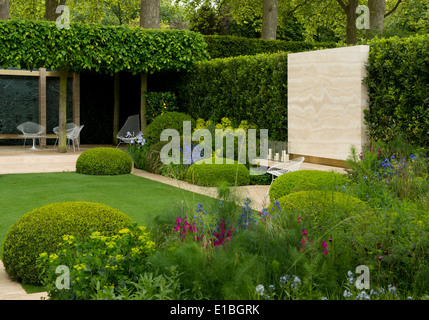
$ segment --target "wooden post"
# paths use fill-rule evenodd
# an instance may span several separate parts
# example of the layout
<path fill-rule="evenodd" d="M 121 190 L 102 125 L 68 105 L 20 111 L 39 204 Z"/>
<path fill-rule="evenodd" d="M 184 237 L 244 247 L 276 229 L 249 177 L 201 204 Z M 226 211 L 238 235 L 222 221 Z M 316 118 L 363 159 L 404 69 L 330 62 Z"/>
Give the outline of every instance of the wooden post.
<path fill-rule="evenodd" d="M 141 131 L 144 132 L 147 126 L 147 120 L 146 116 L 147 102 L 144 93 L 147 92 L 147 72 L 141 72 L 141 112 L 140 110 L 141 116 Z"/>
<path fill-rule="evenodd" d="M 68 69 L 60 69 L 60 81 L 59 104 L 59 130 L 58 149 L 60 153 L 67 153 L 67 132 L 66 128 L 67 116 L 67 89 Z"/>
<path fill-rule="evenodd" d="M 119 123 L 120 103 L 120 73 L 116 71 L 114 78 L 114 107 L 113 128 L 113 144 L 117 146 L 118 142 L 117 136 L 119 129 Z"/>
<path fill-rule="evenodd" d="M 74 72 L 73 77 L 73 82 L 72 86 L 73 98 L 72 96 L 73 104 L 73 116 L 72 114 L 73 119 L 73 123 L 74 123 L 79 126 L 80 124 L 80 74 Z M 78 140 L 79 146 L 80 144 L 80 136 L 79 134 Z"/>
<path fill-rule="evenodd" d="M 47 120 L 46 103 L 46 68 L 40 68 L 39 71 L 39 124 L 45 127 L 45 131 L 41 134 L 46 135 Z M 40 144 L 44 146 L 46 145 L 46 138 L 42 138 L 41 140 L 40 138 Z"/>

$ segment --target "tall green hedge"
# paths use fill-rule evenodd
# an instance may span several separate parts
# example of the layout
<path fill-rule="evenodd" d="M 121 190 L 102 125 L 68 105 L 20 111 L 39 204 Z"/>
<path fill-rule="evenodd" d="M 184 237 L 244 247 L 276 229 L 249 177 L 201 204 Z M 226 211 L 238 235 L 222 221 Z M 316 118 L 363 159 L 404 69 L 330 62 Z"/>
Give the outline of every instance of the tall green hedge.
<path fill-rule="evenodd" d="M 394 139 L 398 133 L 403 134 L 410 142 L 422 146 L 429 146 L 429 35 L 404 38 L 376 39 L 369 43 L 370 47 L 369 59 L 367 67 L 368 75 L 364 82 L 368 85 L 370 105 L 369 111 L 365 111 L 365 118 L 370 135 L 373 139 L 388 141 Z"/>
<path fill-rule="evenodd" d="M 169 70 L 180 71 L 188 69 L 197 61 L 206 60 L 208 56 L 206 49 L 207 44 L 201 34 L 185 30 L 152 30 L 122 26 L 86 25 L 72 22 L 69 29 L 57 29 L 55 22 L 26 20 L 22 19 L 12 19 L 7 21 L 0 21 L 0 68 L 14 67 L 26 69 L 43 68 L 56 70 L 69 68 L 70 71 L 80 72 L 86 70 L 111 74 L 122 70 L 137 74 L 141 72 L 153 72 L 161 70 Z"/>
<path fill-rule="evenodd" d="M 233 58 L 218 59 L 197 63 L 193 70 L 183 75 L 178 87 L 178 97 L 179 103 L 184 112 L 190 114 L 195 118 L 210 119 L 219 123 L 224 116 L 238 123 L 245 119 L 250 124 L 255 124 L 261 129 L 268 129 L 270 139 L 286 141 L 287 135 L 287 52 L 273 54 L 263 54 L 252 56 L 241 56 Z"/>
<path fill-rule="evenodd" d="M 287 52 L 300 52 L 320 49 L 323 48 L 333 48 L 337 47 L 337 43 L 313 43 L 296 41 L 274 40 L 268 40 L 230 36 L 206 35 L 204 38 L 208 45 L 207 49 L 212 59 L 232 57 L 244 55 L 253 55 L 265 53 L 274 53 L 282 51 Z"/>

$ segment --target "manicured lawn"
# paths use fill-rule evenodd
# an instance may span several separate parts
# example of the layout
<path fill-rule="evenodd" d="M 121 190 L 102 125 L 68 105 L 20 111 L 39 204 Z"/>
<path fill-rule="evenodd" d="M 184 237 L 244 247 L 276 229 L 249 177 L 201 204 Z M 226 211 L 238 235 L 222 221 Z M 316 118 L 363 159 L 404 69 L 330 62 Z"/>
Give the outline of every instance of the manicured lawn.
<path fill-rule="evenodd" d="M 180 214 L 180 208 L 185 208 L 186 212 L 195 212 L 196 204 L 202 202 L 206 205 L 215 202 L 213 198 L 183 190 L 172 186 L 132 175 L 106 176 L 94 176 L 84 175 L 72 172 L 58 173 L 22 174 L 0 175 L 0 251 L 9 228 L 20 218 L 29 211 L 51 203 L 71 201 L 87 201 L 105 204 L 117 209 L 128 215 L 137 223 L 148 227 L 153 226 L 159 217 L 164 217 L 173 223 Z"/>

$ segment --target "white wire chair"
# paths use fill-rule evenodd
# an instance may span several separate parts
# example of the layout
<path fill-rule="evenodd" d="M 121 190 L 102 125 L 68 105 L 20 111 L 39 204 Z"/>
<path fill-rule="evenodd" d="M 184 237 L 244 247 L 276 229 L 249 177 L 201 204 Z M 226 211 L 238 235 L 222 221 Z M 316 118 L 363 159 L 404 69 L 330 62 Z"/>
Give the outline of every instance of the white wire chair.
<path fill-rule="evenodd" d="M 67 134 L 71 133 L 74 127 L 76 127 L 76 124 L 74 123 L 67 123 L 66 126 Z M 56 140 L 54 145 L 54 149 L 55 148 L 58 141 L 59 135 L 59 126 L 53 128 L 53 132 L 57 135 Z"/>
<path fill-rule="evenodd" d="M 24 137 L 24 148 L 25 146 L 27 137 L 30 138 L 34 139 L 34 135 L 40 135 L 45 131 L 45 127 L 37 123 L 31 122 L 26 122 L 17 126 L 17 129 L 22 132 L 22 133 Z M 40 137 L 39 139 L 39 145 L 40 143 Z M 34 144 L 34 140 L 33 141 L 33 146 Z"/>
<path fill-rule="evenodd" d="M 284 162 L 271 166 L 266 172 L 272 175 L 272 183 L 275 179 L 275 178 L 283 174 L 298 170 L 305 159 L 304 157 L 300 157 L 298 158 L 292 159 L 286 162 Z"/>
<path fill-rule="evenodd" d="M 129 116 L 126 121 L 122 128 L 119 131 L 117 135 L 117 139 L 120 141 L 117 146 L 118 148 L 121 143 L 126 143 L 128 144 L 139 135 L 143 132 L 141 132 L 140 123 L 140 117 L 138 113 L 137 115 Z"/>
<path fill-rule="evenodd" d="M 85 125 L 80 125 L 82 126 L 76 126 L 70 131 L 72 132 L 67 132 L 68 146 L 71 140 L 73 144 L 73 149 L 75 152 L 75 143 L 77 144 L 78 148 L 78 150 L 80 150 L 78 136 L 79 138 L 79 135 L 84 126 Z"/>

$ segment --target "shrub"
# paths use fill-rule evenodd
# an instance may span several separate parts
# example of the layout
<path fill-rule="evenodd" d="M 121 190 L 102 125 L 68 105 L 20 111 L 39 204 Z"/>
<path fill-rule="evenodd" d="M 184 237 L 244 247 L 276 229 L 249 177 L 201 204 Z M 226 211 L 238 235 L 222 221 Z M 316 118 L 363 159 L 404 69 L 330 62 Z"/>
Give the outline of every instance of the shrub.
<path fill-rule="evenodd" d="M 40 254 L 37 262 L 44 271 L 45 276 L 42 282 L 47 290 L 50 299 L 72 300 L 79 299 L 91 299 L 98 290 L 111 290 L 115 292 L 121 291 L 127 283 L 136 281 L 148 270 L 147 258 L 154 251 L 155 243 L 150 240 L 150 234 L 145 231 L 145 227 L 139 227 L 135 224 L 131 224 L 127 227 L 119 230 L 117 234 L 111 235 L 98 231 L 92 232 L 90 236 L 86 235 L 64 235 L 58 250 L 52 254 L 45 252 Z M 65 290 L 56 288 L 57 277 L 56 268 L 60 265 L 69 266 L 69 288 Z"/>
<path fill-rule="evenodd" d="M 218 124 L 224 116 L 234 123 L 239 123 L 243 120 L 247 120 L 249 124 L 257 124 L 258 128 L 269 130 L 269 136 L 271 140 L 287 141 L 287 80 L 287 53 L 277 53 L 275 54 L 263 54 L 252 56 L 242 56 L 233 58 L 217 59 L 202 63 L 196 63 L 194 70 L 184 74 L 177 89 L 179 102 L 185 113 L 192 114 L 195 118 L 210 119 Z"/>
<path fill-rule="evenodd" d="M 40 253 L 45 252 L 50 254 L 55 252 L 64 235 L 87 235 L 93 229 L 108 234 L 112 234 L 125 227 L 131 220 L 128 216 L 121 212 L 108 206 L 101 204 L 86 202 L 66 202 L 47 205 L 29 212 L 17 221 L 9 230 L 3 245 L 3 255 L 2 259 L 6 270 L 11 278 L 25 283 L 34 284 L 39 284 L 38 276 L 41 270 L 36 267 L 36 260 Z"/>
<path fill-rule="evenodd" d="M 87 25 L 80 23 L 71 23 L 72 32 L 57 28 L 55 22 L 26 20 L 22 19 L 12 19 L 0 22 L 0 41 L 2 45 L 0 49 L 0 66 L 5 67 L 16 67 L 30 70 L 40 68 L 45 68 L 56 70 L 67 68 L 71 71 L 80 72 L 86 70 L 111 74 L 123 70 L 136 74 L 143 72 L 153 72 L 163 70 L 169 70 L 182 71 L 192 67 L 194 62 L 208 59 L 206 44 L 201 34 L 184 30 L 151 30 L 140 28 L 132 28 L 124 26 Z"/>
<path fill-rule="evenodd" d="M 275 53 L 280 51 L 289 52 L 300 52 L 320 49 L 323 48 L 333 48 L 337 47 L 337 43 L 315 43 L 295 41 L 275 40 L 267 40 L 241 37 L 229 36 L 205 35 L 204 38 L 208 45 L 207 49 L 212 59 L 232 57 L 246 55 L 254 55 L 264 53 Z"/>
<path fill-rule="evenodd" d="M 194 128 L 195 126 L 195 120 L 190 116 L 186 114 L 178 112 L 168 112 L 155 118 L 152 123 L 147 126 L 145 130 L 144 135 L 147 144 L 151 146 L 160 141 L 160 137 L 162 132 L 166 129 L 173 129 L 178 131 L 180 136 L 184 135 L 183 134 L 183 121 L 191 121 L 191 127 Z"/>
<path fill-rule="evenodd" d="M 190 166 L 187 172 L 187 182 L 203 186 L 216 186 L 225 183 L 233 186 L 249 185 L 249 171 L 244 164 L 241 164 L 236 161 L 232 164 L 227 164 L 225 158 L 223 158 L 223 164 L 215 164 L 215 157 L 211 158 L 212 163 L 203 163 L 203 160 L 198 161 Z"/>
<path fill-rule="evenodd" d="M 145 92 L 144 94 L 147 101 L 146 116 L 149 124 L 158 116 L 162 115 L 167 112 L 178 111 L 177 103 L 177 99 L 174 93 L 170 92 Z"/>
<path fill-rule="evenodd" d="M 80 155 L 76 163 L 76 172 L 79 173 L 91 175 L 111 175 L 130 174 L 132 167 L 132 159 L 127 153 L 119 149 L 104 147 L 100 147 L 87 150 Z"/>
<path fill-rule="evenodd" d="M 429 106 L 428 91 L 429 75 L 427 71 L 429 58 L 429 35 L 419 35 L 407 38 L 374 39 L 369 43 L 370 49 L 367 67 L 368 75 L 363 81 L 368 86 L 369 102 L 369 109 L 365 111 L 365 118 L 371 138 L 376 140 L 380 139 L 386 142 L 394 139 L 401 132 L 409 141 L 421 146 L 428 145 L 429 141 L 427 133 L 429 129 L 429 124 L 427 120 L 429 116 Z"/>
<path fill-rule="evenodd" d="M 161 160 L 161 151 L 163 147 L 167 144 L 168 144 L 168 141 L 159 141 L 152 146 L 147 154 L 145 164 L 145 170 L 152 173 L 159 174 L 161 173 L 161 169 L 163 165 L 162 161 Z"/>
<path fill-rule="evenodd" d="M 342 193 L 334 191 L 316 190 L 312 190 L 308 191 L 301 191 L 292 193 L 282 197 L 278 200 L 279 205 L 282 209 L 299 214 L 304 220 L 308 220 L 313 229 L 328 229 L 343 220 L 353 216 L 357 217 L 362 213 L 366 213 L 370 212 L 370 208 L 366 203 L 355 197 Z M 359 225 L 362 221 L 357 222 L 353 221 L 353 225 Z"/>
<path fill-rule="evenodd" d="M 270 199 L 271 201 L 276 200 L 293 192 L 307 190 L 337 187 L 344 185 L 348 180 L 346 177 L 338 173 L 332 172 L 313 170 L 298 170 L 280 176 L 275 179 L 270 188 L 269 193 Z"/>

